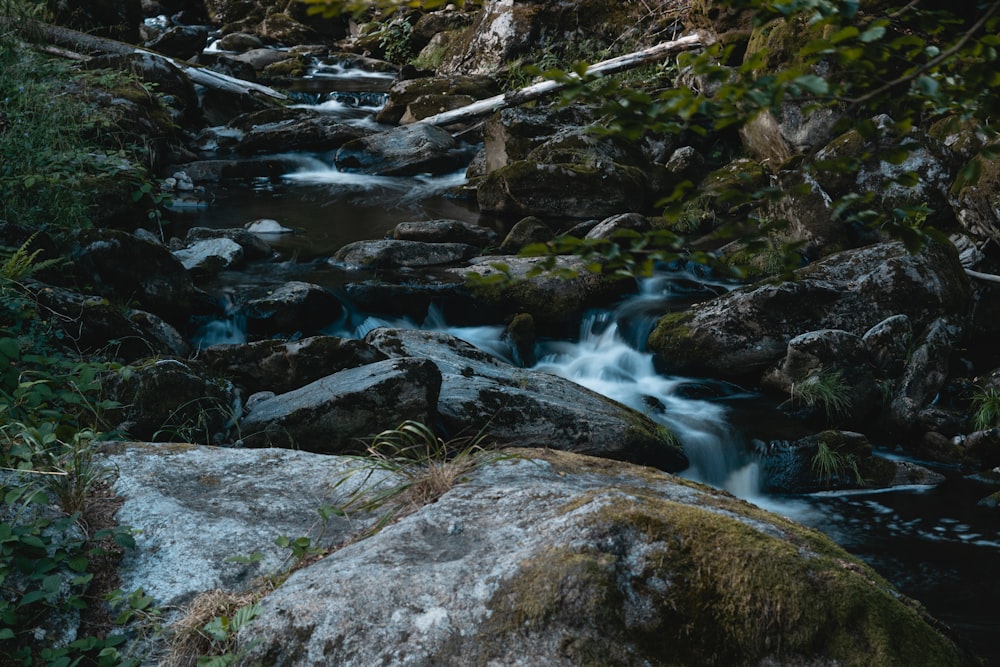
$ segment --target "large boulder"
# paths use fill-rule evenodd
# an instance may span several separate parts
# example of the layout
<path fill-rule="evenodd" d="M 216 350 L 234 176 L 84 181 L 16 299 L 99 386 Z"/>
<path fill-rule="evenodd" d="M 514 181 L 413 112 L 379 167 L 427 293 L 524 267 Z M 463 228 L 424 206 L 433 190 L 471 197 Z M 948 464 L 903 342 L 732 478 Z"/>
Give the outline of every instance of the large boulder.
<path fill-rule="evenodd" d="M 342 312 L 342 304 L 329 290 L 317 285 L 300 281 L 288 281 L 279 285 L 247 286 L 236 289 L 233 298 L 236 312 L 246 320 L 248 334 L 259 336 L 301 333 L 313 334 L 338 319 Z"/>
<path fill-rule="evenodd" d="M 184 321 L 190 313 L 196 295 L 192 280 L 182 263 L 163 246 L 120 231 L 108 229 L 78 231 L 75 237 L 75 246 L 72 256 L 79 283 L 92 286 L 101 295 L 122 303 L 137 302 L 140 306 L 172 322 Z"/>
<path fill-rule="evenodd" d="M 334 515 L 321 522 L 316 510 L 325 505 L 344 505 L 357 486 L 350 481 L 335 488 L 336 481 L 356 464 L 348 459 L 281 449 L 254 450 L 175 444 L 122 443 L 108 446 L 100 460 L 115 471 L 114 491 L 123 502 L 116 515 L 118 523 L 132 527 L 137 547 L 127 552 L 117 571 L 124 590 L 144 589 L 172 619 L 199 594 L 219 589 L 232 593 L 255 589 L 262 575 L 280 574 L 291 564 L 290 553 L 274 543 L 279 536 L 308 537 L 313 547 L 323 549 L 339 546 L 375 520 L 357 511 L 349 520 Z"/>
<path fill-rule="evenodd" d="M 315 112 L 306 112 L 300 110 L 292 114 L 285 113 L 277 114 L 266 111 L 256 114 L 251 114 L 238 125 L 247 129 L 235 149 L 239 152 L 247 154 L 280 153 L 299 150 L 318 153 L 339 148 L 346 143 L 372 134 L 371 130 L 342 122 L 332 117 Z M 278 118 L 264 120 L 263 114 Z M 255 117 L 264 122 L 254 122 Z"/>
<path fill-rule="evenodd" d="M 647 341 L 662 370 L 692 375 L 703 372 L 726 377 L 753 377 L 785 355 L 788 341 L 799 334 L 822 329 L 840 329 L 860 336 L 890 315 L 907 315 L 914 330 L 921 330 L 942 315 L 964 313 L 968 300 L 968 283 L 953 247 L 929 242 L 919 252 L 910 254 L 901 242 L 888 242 L 835 254 L 796 271 L 793 280 L 777 284 L 762 283 L 738 289 L 686 311 L 664 315 Z"/>
<path fill-rule="evenodd" d="M 567 256 L 556 257 L 552 271 L 546 271 L 543 266 L 544 258 L 511 256 L 484 256 L 475 259 L 466 267 L 449 269 L 447 273 L 470 281 L 470 287 L 476 298 L 477 313 L 481 318 L 488 312 L 492 314 L 486 321 L 520 313 L 530 313 L 540 330 L 547 333 L 571 336 L 577 333 L 577 323 L 586 310 L 609 303 L 635 290 L 636 286 L 634 279 L 591 271 L 583 259 Z"/>
<path fill-rule="evenodd" d="M 401 358 L 382 361 L 337 372 L 297 389 L 256 402 L 240 423 L 243 444 L 253 447 L 274 446 L 288 446 L 320 453 L 339 453 L 362 450 L 361 440 L 410 420 L 433 424 L 441 382 L 441 374 L 432 362 L 424 359 Z"/>
<path fill-rule="evenodd" d="M 397 240 L 416 241 L 428 243 L 458 243 L 472 245 L 480 248 L 485 247 L 495 242 L 498 236 L 496 232 L 491 228 L 456 220 L 444 219 L 421 221 L 409 221 L 400 223 L 393 229 L 392 238 Z"/>
<path fill-rule="evenodd" d="M 363 341 L 327 336 L 314 336 L 295 341 L 263 340 L 241 345 L 215 345 L 199 351 L 199 360 L 214 372 L 231 380 L 249 394 L 265 391 L 281 394 L 303 386 L 339 371 L 384 360 L 388 357 Z"/>
<path fill-rule="evenodd" d="M 380 328 L 369 333 L 365 340 L 392 357 L 418 357 L 431 360 L 441 371 L 441 387 L 437 410 L 445 429 L 452 434 L 473 434 L 481 431 L 497 443 L 521 446 L 541 446 L 645 464 L 676 472 L 687 467 L 687 460 L 680 446 L 665 429 L 638 412 L 563 378 L 547 373 L 519 368 L 503 362 L 463 341 L 444 333 Z"/>
<path fill-rule="evenodd" d="M 416 241 L 389 239 L 372 241 L 359 241 L 348 244 L 338 250 L 330 259 L 332 263 L 353 268 L 386 269 L 412 268 L 457 263 L 471 258 L 479 254 L 479 248 L 462 243 L 431 243 Z"/>
<path fill-rule="evenodd" d="M 972 664 L 917 604 L 900 595 L 876 573 L 818 533 L 718 492 L 649 469 L 557 452 L 513 450 L 514 460 L 482 465 L 431 504 L 297 572 L 259 603 L 260 616 L 240 631 L 239 643 L 249 664 L 358 667 L 374 665 L 517 665 L 525 667 L 577 667 L 581 665 L 664 665 Z"/>
<path fill-rule="evenodd" d="M 399 80 L 390 87 L 387 101 L 375 118 L 382 124 L 399 124 L 407 114 L 408 123 L 438 112 L 437 107 L 444 106 L 441 112 L 490 97 L 498 93 L 495 83 L 490 77 L 475 77 L 456 76 L 444 78 L 429 77 Z M 418 109 L 433 109 L 432 113 L 418 113 Z"/>
<path fill-rule="evenodd" d="M 470 148 L 459 143 L 447 130 L 422 123 L 417 123 L 353 140 L 344 144 L 335 154 L 335 164 L 340 170 L 392 176 L 409 176 L 421 173 L 446 173 L 464 167 L 471 158 Z"/>

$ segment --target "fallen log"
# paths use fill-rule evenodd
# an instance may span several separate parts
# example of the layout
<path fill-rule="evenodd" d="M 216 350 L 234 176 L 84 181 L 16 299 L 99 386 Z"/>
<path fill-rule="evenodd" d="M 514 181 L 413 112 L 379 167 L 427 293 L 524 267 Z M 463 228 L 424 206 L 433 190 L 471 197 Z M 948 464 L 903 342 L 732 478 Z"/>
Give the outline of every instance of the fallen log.
<path fill-rule="evenodd" d="M 20 31 L 25 39 L 36 36 L 51 44 L 78 52 L 116 55 L 147 54 L 167 62 L 181 70 L 193 83 L 226 92 L 242 94 L 257 93 L 276 100 L 288 100 L 286 96 L 266 86 L 233 77 L 140 47 L 111 39 L 92 35 L 63 27 L 40 23 L 35 23 L 28 29 Z M 6 28 L 13 27 L 7 19 L 0 18 L 0 25 Z"/>
<path fill-rule="evenodd" d="M 566 87 L 570 82 L 547 80 L 521 89 L 478 101 L 460 108 L 444 112 L 417 121 L 438 126 L 445 126 L 465 122 L 506 108 L 520 105 L 558 91 Z M 708 35 L 692 34 L 642 50 L 593 64 L 585 70 L 584 77 L 611 75 L 646 64 L 663 60 L 673 54 L 710 45 L 714 40 Z M 571 79 L 582 80 L 579 76 L 571 73 Z"/>

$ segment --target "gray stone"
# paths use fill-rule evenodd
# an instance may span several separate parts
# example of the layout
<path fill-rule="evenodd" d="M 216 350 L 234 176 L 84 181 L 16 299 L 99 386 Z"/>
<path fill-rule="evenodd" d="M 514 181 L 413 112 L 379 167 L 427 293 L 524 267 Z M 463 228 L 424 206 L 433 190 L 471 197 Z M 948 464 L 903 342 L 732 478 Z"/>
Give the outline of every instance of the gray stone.
<path fill-rule="evenodd" d="M 206 276 L 213 275 L 227 269 L 236 268 L 243 262 L 244 254 L 242 246 L 234 241 L 226 238 L 216 238 L 196 241 L 184 249 L 172 251 L 186 269 L 196 276 Z"/>
<path fill-rule="evenodd" d="M 678 471 L 687 467 L 687 461 L 679 444 L 661 427 L 644 415 L 563 378 L 548 373 L 514 367 L 446 333 L 379 328 L 369 333 L 365 340 L 390 356 L 426 358 L 440 369 L 442 381 L 437 410 L 448 433 L 455 435 L 482 432 L 498 445 L 541 446 L 651 465 L 670 471 Z"/>
<path fill-rule="evenodd" d="M 456 220 L 440 219 L 424 221 L 412 221 L 399 223 L 393 230 L 393 238 L 397 240 L 416 241 L 431 243 L 458 243 L 472 245 L 482 248 L 495 242 L 498 235 L 494 230 L 486 227 Z"/>
<path fill-rule="evenodd" d="M 353 268 L 388 269 L 432 266 L 457 263 L 479 255 L 478 247 L 461 243 L 428 243 L 416 241 L 384 239 L 373 241 L 357 241 L 340 248 L 331 258 L 330 262 Z"/>
<path fill-rule="evenodd" d="M 338 372 L 299 388 L 256 403 L 253 409 L 240 421 L 243 443 L 248 446 L 288 446 L 320 453 L 338 453 L 361 450 L 363 439 L 411 420 L 433 424 L 442 378 L 436 366 L 429 360 L 404 358 L 386 360 Z"/>
<path fill-rule="evenodd" d="M 341 170 L 393 176 L 407 176 L 423 173 L 443 174 L 465 167 L 471 157 L 471 151 L 457 142 L 447 130 L 423 123 L 417 123 L 346 142 L 335 154 L 335 164 Z"/>

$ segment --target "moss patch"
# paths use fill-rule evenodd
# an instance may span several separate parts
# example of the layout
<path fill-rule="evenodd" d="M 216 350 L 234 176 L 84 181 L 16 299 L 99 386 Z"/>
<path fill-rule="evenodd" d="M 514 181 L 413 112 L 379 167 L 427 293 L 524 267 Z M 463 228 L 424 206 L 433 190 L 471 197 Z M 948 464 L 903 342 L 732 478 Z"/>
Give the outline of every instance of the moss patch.
<path fill-rule="evenodd" d="M 847 665 L 962 664 L 962 659 L 955 647 L 929 627 L 920 608 L 901 602 L 882 579 L 820 535 L 785 524 L 778 538 L 731 516 L 675 503 L 647 493 L 637 502 L 604 502 L 582 521 L 580 546 L 552 547 L 540 557 L 523 563 L 516 575 L 502 584 L 489 604 L 492 614 L 482 627 L 480 664 L 486 664 L 508 641 L 550 645 L 557 640 L 560 654 L 576 665 L 717 665 L 757 664 L 768 661 L 790 664 L 833 663 Z M 763 513 L 761 518 L 774 526 L 774 518 Z"/>

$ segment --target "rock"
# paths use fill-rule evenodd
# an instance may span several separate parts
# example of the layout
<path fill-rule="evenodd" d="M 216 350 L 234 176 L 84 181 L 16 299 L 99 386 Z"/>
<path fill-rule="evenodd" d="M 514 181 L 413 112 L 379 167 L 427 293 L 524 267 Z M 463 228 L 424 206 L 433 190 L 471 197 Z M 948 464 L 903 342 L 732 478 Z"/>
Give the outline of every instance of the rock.
<path fill-rule="evenodd" d="M 531 152 L 568 125 L 581 126 L 593 121 L 592 112 L 575 105 L 561 108 L 545 107 L 526 108 L 518 107 L 504 109 L 488 118 L 484 125 L 485 173 L 494 171 L 515 161 L 526 159 Z"/>
<path fill-rule="evenodd" d="M 498 248 L 499 254 L 515 255 L 528 245 L 540 243 L 545 243 L 554 239 L 555 235 L 551 229 L 540 219 L 532 215 L 521 220 L 512 227 Z"/>
<path fill-rule="evenodd" d="M 611 239 L 621 232 L 627 231 L 640 233 L 649 232 L 653 227 L 646 217 L 637 213 L 626 213 L 607 218 L 600 222 L 586 233 L 585 238 L 593 240 L 602 239 Z"/>
<path fill-rule="evenodd" d="M 266 340 L 240 345 L 224 345 L 212 346 L 200 351 L 198 359 L 214 372 L 229 379 L 244 389 L 247 395 L 267 390 L 277 393 L 285 393 L 342 370 L 365 365 L 386 359 L 385 355 L 362 341 L 326 336 L 315 336 L 295 341 Z"/>
<path fill-rule="evenodd" d="M 454 77 L 428 77 L 396 81 L 389 90 L 388 99 L 376 116 L 378 123 L 393 125 L 399 124 L 410 108 L 412 118 L 410 122 L 434 113 L 420 115 L 415 112 L 420 107 L 426 108 L 431 100 L 443 101 L 449 99 L 460 99 L 466 103 L 491 97 L 499 92 L 493 79 L 486 77 L 452 76 Z M 450 108 L 457 108 L 460 104 Z"/>
<path fill-rule="evenodd" d="M 432 266 L 456 263 L 476 256 L 480 253 L 477 247 L 460 243 L 429 243 L 389 239 L 373 241 L 357 241 L 340 248 L 330 259 L 330 263 L 355 268 L 382 269 L 393 269 Z"/>
<path fill-rule="evenodd" d="M 240 631 L 239 646 L 248 662 L 272 665 L 506 665 L 572 667 L 581 665 L 754 664 L 899 664 L 972 665 L 973 661 L 939 632 L 922 607 L 899 594 L 869 568 L 818 533 L 712 490 L 646 469 L 557 452 L 525 451 L 513 460 L 481 466 L 435 501 L 409 516 L 297 572 L 260 603 L 261 616 Z"/>
<path fill-rule="evenodd" d="M 194 183 L 216 183 L 231 179 L 249 179 L 261 177 L 272 178 L 278 178 L 285 174 L 293 172 L 301 166 L 301 160 L 292 157 L 270 156 L 257 158 L 205 160 L 179 165 L 175 168 L 185 171 Z"/>
<path fill-rule="evenodd" d="M 465 167 L 471 157 L 470 149 L 459 144 L 446 130 L 423 123 L 419 123 L 364 137 L 346 143 L 336 152 L 335 163 L 340 170 L 392 176 L 407 176 L 423 173 L 441 174 Z"/>
<path fill-rule="evenodd" d="M 75 352 L 100 352 L 112 358 L 128 362 L 147 357 L 151 354 L 186 354 L 187 347 L 177 330 L 152 313 L 136 310 L 126 310 L 111 304 L 106 298 L 84 295 L 74 291 L 49 285 L 32 280 L 22 281 L 28 295 L 42 307 L 42 316 L 49 319 L 63 334 L 61 340 Z"/>
<path fill-rule="evenodd" d="M 269 258 L 273 256 L 274 252 L 270 246 L 258 236 L 254 228 L 242 229 L 215 229 L 200 227 L 196 227 L 188 230 L 184 241 L 190 244 L 201 241 L 217 239 L 225 239 L 236 243 L 240 247 L 244 257 L 248 260 L 256 260 Z"/>
<path fill-rule="evenodd" d="M 404 358 L 381 361 L 337 372 L 300 388 L 261 401 L 239 422 L 244 444 L 251 447 L 282 446 L 323 453 L 355 452 L 362 449 L 361 440 L 410 420 L 433 424 L 442 377 L 432 361 Z"/>
<path fill-rule="evenodd" d="M 762 387 L 782 392 L 788 395 L 791 409 L 798 411 L 802 417 L 829 425 L 834 424 L 860 426 L 866 418 L 879 408 L 882 401 L 876 378 L 872 371 L 873 364 L 860 336 L 842 330 L 826 329 L 802 334 L 789 340 L 785 357 L 776 367 L 764 374 L 761 380 Z M 818 392 L 814 387 L 823 387 Z"/>
<path fill-rule="evenodd" d="M 646 165 L 640 151 L 617 140 L 600 140 L 580 129 L 571 129 L 558 133 L 533 150 L 526 158 L 514 161 L 488 172 L 478 185 L 477 198 L 481 211 L 515 215 L 534 215 L 584 218 L 613 215 L 625 211 L 644 210 L 650 199 L 649 181 L 642 168 L 633 165 Z"/>
<path fill-rule="evenodd" d="M 261 72 L 269 65 L 280 62 L 289 58 L 289 54 L 285 51 L 269 48 L 259 48 L 246 51 L 237 55 L 232 55 L 228 57 L 229 60 L 237 62 L 245 63 L 251 66 L 255 72 Z"/>
<path fill-rule="evenodd" d="M 834 327 L 860 336 L 889 316 L 906 315 L 915 329 L 921 329 L 942 315 L 963 313 L 968 299 L 968 283 L 952 247 L 932 243 L 912 255 L 897 241 L 834 254 L 797 271 L 793 280 L 779 284 L 763 283 L 742 288 L 695 306 L 688 312 L 664 315 L 649 338 L 649 345 L 663 371 L 688 375 L 708 374 L 732 378 L 753 376 L 785 355 L 788 340 L 804 332 Z"/>
<path fill-rule="evenodd" d="M 579 319 L 586 310 L 609 303 L 635 290 L 636 286 L 634 279 L 588 271 L 586 261 L 576 257 L 564 256 L 556 257 L 553 272 L 542 271 L 539 275 L 528 276 L 529 272 L 540 266 L 544 258 L 508 256 L 485 256 L 477 258 L 466 267 L 448 269 L 445 273 L 470 281 L 470 289 L 475 297 L 482 321 L 496 321 L 521 312 L 531 314 L 539 330 L 548 335 L 572 336 L 578 333 L 576 327 Z M 498 280 L 505 274 L 509 274 L 510 280 Z"/>
<path fill-rule="evenodd" d="M 458 243 L 471 245 L 481 248 L 485 247 L 495 242 L 498 234 L 490 228 L 455 220 L 439 219 L 437 220 L 403 222 L 398 224 L 393 230 L 392 237 L 397 240 L 416 241 L 428 243 Z"/>
<path fill-rule="evenodd" d="M 52 23 L 99 36 L 135 44 L 139 42 L 139 27 L 143 20 L 141 0 L 57 0 L 47 6 L 48 12 L 46 19 Z"/>
<path fill-rule="evenodd" d="M 229 442 L 230 431 L 235 425 L 241 409 L 232 384 L 210 376 L 195 362 L 169 358 L 156 358 L 133 364 L 128 374 L 114 375 L 106 384 L 112 398 L 121 404 L 120 408 L 110 410 L 107 419 L 117 424 L 119 429 L 136 439 L 159 441 L 198 442 L 205 444 L 218 444 Z"/>
<path fill-rule="evenodd" d="M 342 306 L 339 300 L 327 290 L 319 286 L 299 281 L 289 281 L 277 286 L 252 286 L 238 289 L 234 296 L 237 311 L 247 319 L 248 333 L 267 336 L 283 333 L 288 334 L 299 332 L 310 334 L 333 322 L 341 315 Z"/>
<path fill-rule="evenodd" d="M 99 294 L 124 303 L 135 301 L 142 308 L 158 315 L 171 322 L 184 322 L 189 315 L 195 296 L 195 290 L 190 276 L 184 266 L 162 245 L 139 239 L 128 233 L 108 229 L 80 230 L 75 235 L 75 247 L 72 254 L 77 278 L 82 284 L 92 285 Z"/>
<path fill-rule="evenodd" d="M 288 14 L 280 13 L 272 13 L 261 22 L 258 31 L 261 37 L 273 43 L 285 46 L 292 46 L 304 44 L 317 44 L 322 42 L 324 38 L 320 33 L 308 26 L 301 23 Z"/>
<path fill-rule="evenodd" d="M 208 43 L 208 29 L 203 26 L 175 26 L 168 29 L 146 44 L 146 48 L 182 60 L 187 60 L 201 53 Z"/>
<path fill-rule="evenodd" d="M 758 445 L 764 491 L 768 493 L 787 493 L 800 494 L 834 489 L 879 488 L 908 485 L 937 485 L 945 481 L 945 477 L 911 462 L 883 458 L 873 455 L 871 444 L 863 434 L 845 431 L 829 430 L 790 442 L 778 441 Z"/>
<path fill-rule="evenodd" d="M 242 139 L 234 147 L 239 153 L 247 154 L 276 153 L 294 151 L 322 152 L 337 149 L 347 143 L 371 135 L 372 131 L 358 126 L 341 122 L 332 117 L 317 113 L 300 112 L 291 117 L 272 122 L 253 124 L 251 119 Z"/>
<path fill-rule="evenodd" d="M 261 235 L 284 234 L 294 233 L 295 230 L 285 227 L 275 220 L 271 219 L 259 219 L 246 224 L 245 227 L 247 231 L 255 235 Z"/>
<path fill-rule="evenodd" d="M 211 276 L 227 269 L 237 268 L 244 261 L 244 254 L 242 246 L 233 240 L 226 238 L 216 238 L 199 240 L 180 250 L 173 251 L 174 255 L 191 274 L 197 277 Z"/>
<path fill-rule="evenodd" d="M 243 53 L 255 49 L 261 49 L 264 45 L 262 40 L 256 35 L 249 33 L 231 33 L 221 37 L 217 44 L 217 49 L 238 53 Z"/>
<path fill-rule="evenodd" d="M 963 229 L 980 242 L 991 240 L 995 243 L 1000 242 L 1000 208 L 997 204 L 1000 199 L 1000 171 L 995 160 L 984 160 L 978 157 L 973 157 L 978 162 L 979 176 L 973 183 L 959 181 L 952 186 L 951 207 Z"/>
<path fill-rule="evenodd" d="M 343 505 L 357 486 L 350 481 L 335 488 L 335 483 L 357 463 L 351 460 L 282 449 L 253 450 L 174 444 L 117 443 L 98 459 L 115 470 L 114 492 L 123 502 L 115 517 L 121 525 L 133 527 L 136 549 L 127 551 L 117 570 L 124 590 L 144 589 L 171 618 L 200 593 L 220 589 L 233 593 L 256 588 L 261 575 L 279 574 L 291 566 L 290 553 L 274 543 L 278 536 L 308 536 L 313 546 L 323 549 L 337 547 L 373 523 L 376 518 L 357 511 L 349 519 L 333 516 L 319 527 L 318 507 Z M 252 554 L 260 554 L 258 563 L 235 563 L 230 558 L 249 559 Z"/>
<path fill-rule="evenodd" d="M 961 338 L 963 328 L 956 319 L 941 317 L 930 324 L 920 340 L 919 345 L 910 355 L 906 368 L 898 384 L 890 404 L 889 425 L 896 433 L 911 433 L 916 425 L 916 414 L 932 402 L 942 388 L 948 376 L 949 358 L 953 348 Z"/>
<path fill-rule="evenodd" d="M 568 380 L 543 372 L 521 369 L 503 362 L 446 333 L 379 328 L 369 333 L 365 340 L 386 354 L 395 357 L 427 358 L 439 368 L 442 378 L 437 410 L 448 433 L 453 435 L 483 432 L 489 440 L 502 445 L 541 446 L 651 465 L 670 471 L 680 471 L 688 466 L 680 446 L 667 431 L 645 416 Z"/>
<path fill-rule="evenodd" d="M 888 318 L 873 327 L 864 334 L 861 341 L 868 353 L 875 368 L 891 377 L 898 377 L 902 372 L 909 356 L 913 334 L 909 318 L 905 315 L 897 315 Z"/>

